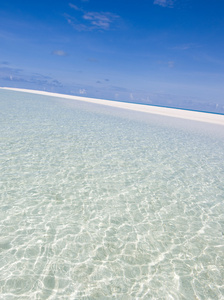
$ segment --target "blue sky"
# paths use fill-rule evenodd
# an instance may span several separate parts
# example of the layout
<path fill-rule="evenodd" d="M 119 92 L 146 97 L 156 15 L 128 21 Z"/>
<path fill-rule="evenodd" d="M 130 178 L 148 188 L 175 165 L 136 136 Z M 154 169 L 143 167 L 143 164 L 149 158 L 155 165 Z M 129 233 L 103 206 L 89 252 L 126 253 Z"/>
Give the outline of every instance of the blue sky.
<path fill-rule="evenodd" d="M 224 0 L 149 0 L 129 1 L 119 0 L 109 1 L 90 0 L 52 1 L 48 0 L 42 1 L 9 0 L 0 2 L 0 86 L 5 86 L 34 89 L 115 100 L 170 106 L 220 112 L 224 113 Z"/>

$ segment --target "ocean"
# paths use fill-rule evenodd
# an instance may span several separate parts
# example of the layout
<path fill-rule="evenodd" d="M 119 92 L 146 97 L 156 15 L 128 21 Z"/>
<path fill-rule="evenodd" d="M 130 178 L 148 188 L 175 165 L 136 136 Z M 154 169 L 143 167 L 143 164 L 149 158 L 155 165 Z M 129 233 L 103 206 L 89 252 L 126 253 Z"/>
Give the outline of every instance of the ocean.
<path fill-rule="evenodd" d="M 0 90 L 0 148 L 1 156 L 0 175 L 0 299 L 194 299 L 224 299 L 224 126 L 125 110 L 72 100 L 12 91 Z"/>

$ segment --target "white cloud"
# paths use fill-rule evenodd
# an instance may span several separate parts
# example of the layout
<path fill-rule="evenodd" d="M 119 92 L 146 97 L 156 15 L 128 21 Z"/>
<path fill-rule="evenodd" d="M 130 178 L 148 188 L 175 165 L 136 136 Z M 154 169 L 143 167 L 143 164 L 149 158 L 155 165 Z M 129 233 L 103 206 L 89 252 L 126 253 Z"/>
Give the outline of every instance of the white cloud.
<path fill-rule="evenodd" d="M 103 13 L 93 12 L 88 12 L 84 14 L 83 17 L 84 20 L 88 20 L 91 23 L 93 27 L 106 30 L 109 29 L 110 25 L 118 16 L 114 14 L 107 12 Z"/>
<path fill-rule="evenodd" d="M 67 56 L 67 53 L 62 50 L 54 50 L 56 51 L 52 51 L 53 56 L 54 55 L 61 56 Z"/>
<path fill-rule="evenodd" d="M 153 4 L 154 2 L 154 4 L 159 5 L 163 7 L 173 7 L 174 1 L 176 0 L 154 0 Z"/>
<path fill-rule="evenodd" d="M 84 89 L 80 89 L 79 92 L 79 94 L 83 94 L 81 95 L 86 94 L 86 90 Z"/>
<path fill-rule="evenodd" d="M 73 9 L 77 11 L 81 12 L 82 15 L 77 16 L 77 18 L 72 17 L 66 14 L 64 15 L 66 18 L 69 24 L 73 26 L 73 28 L 79 31 L 91 31 L 97 29 L 104 30 L 108 30 L 111 26 L 119 17 L 118 15 L 108 12 L 89 12 L 82 9 L 71 3 L 69 3 L 69 6 Z"/>
<path fill-rule="evenodd" d="M 74 9 L 78 11 L 81 10 L 80 8 L 75 5 L 71 3 L 69 3 L 69 6 Z"/>

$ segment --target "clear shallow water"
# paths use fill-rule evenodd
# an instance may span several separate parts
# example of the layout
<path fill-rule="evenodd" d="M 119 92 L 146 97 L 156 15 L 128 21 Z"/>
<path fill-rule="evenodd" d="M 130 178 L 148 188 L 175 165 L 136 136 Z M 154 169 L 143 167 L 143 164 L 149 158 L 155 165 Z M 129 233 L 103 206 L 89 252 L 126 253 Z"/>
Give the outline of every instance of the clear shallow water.
<path fill-rule="evenodd" d="M 135 113 L 48 97 L 7 91 L 0 91 L 1 128 L 0 207 L 0 298 L 5 299 L 204 299 L 224 299 L 224 140 L 223 127 L 189 122 Z"/>

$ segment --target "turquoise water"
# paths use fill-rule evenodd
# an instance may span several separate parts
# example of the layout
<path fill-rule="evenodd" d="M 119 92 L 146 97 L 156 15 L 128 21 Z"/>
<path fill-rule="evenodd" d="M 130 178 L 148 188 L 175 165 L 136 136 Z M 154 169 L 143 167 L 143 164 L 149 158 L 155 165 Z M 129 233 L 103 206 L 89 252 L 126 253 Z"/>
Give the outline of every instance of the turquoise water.
<path fill-rule="evenodd" d="M 132 112 L 57 98 L 9 91 L 0 91 L 1 139 L 0 195 L 1 199 L 0 212 L 0 299 L 7 299 L 224 299 L 224 127 Z"/>

